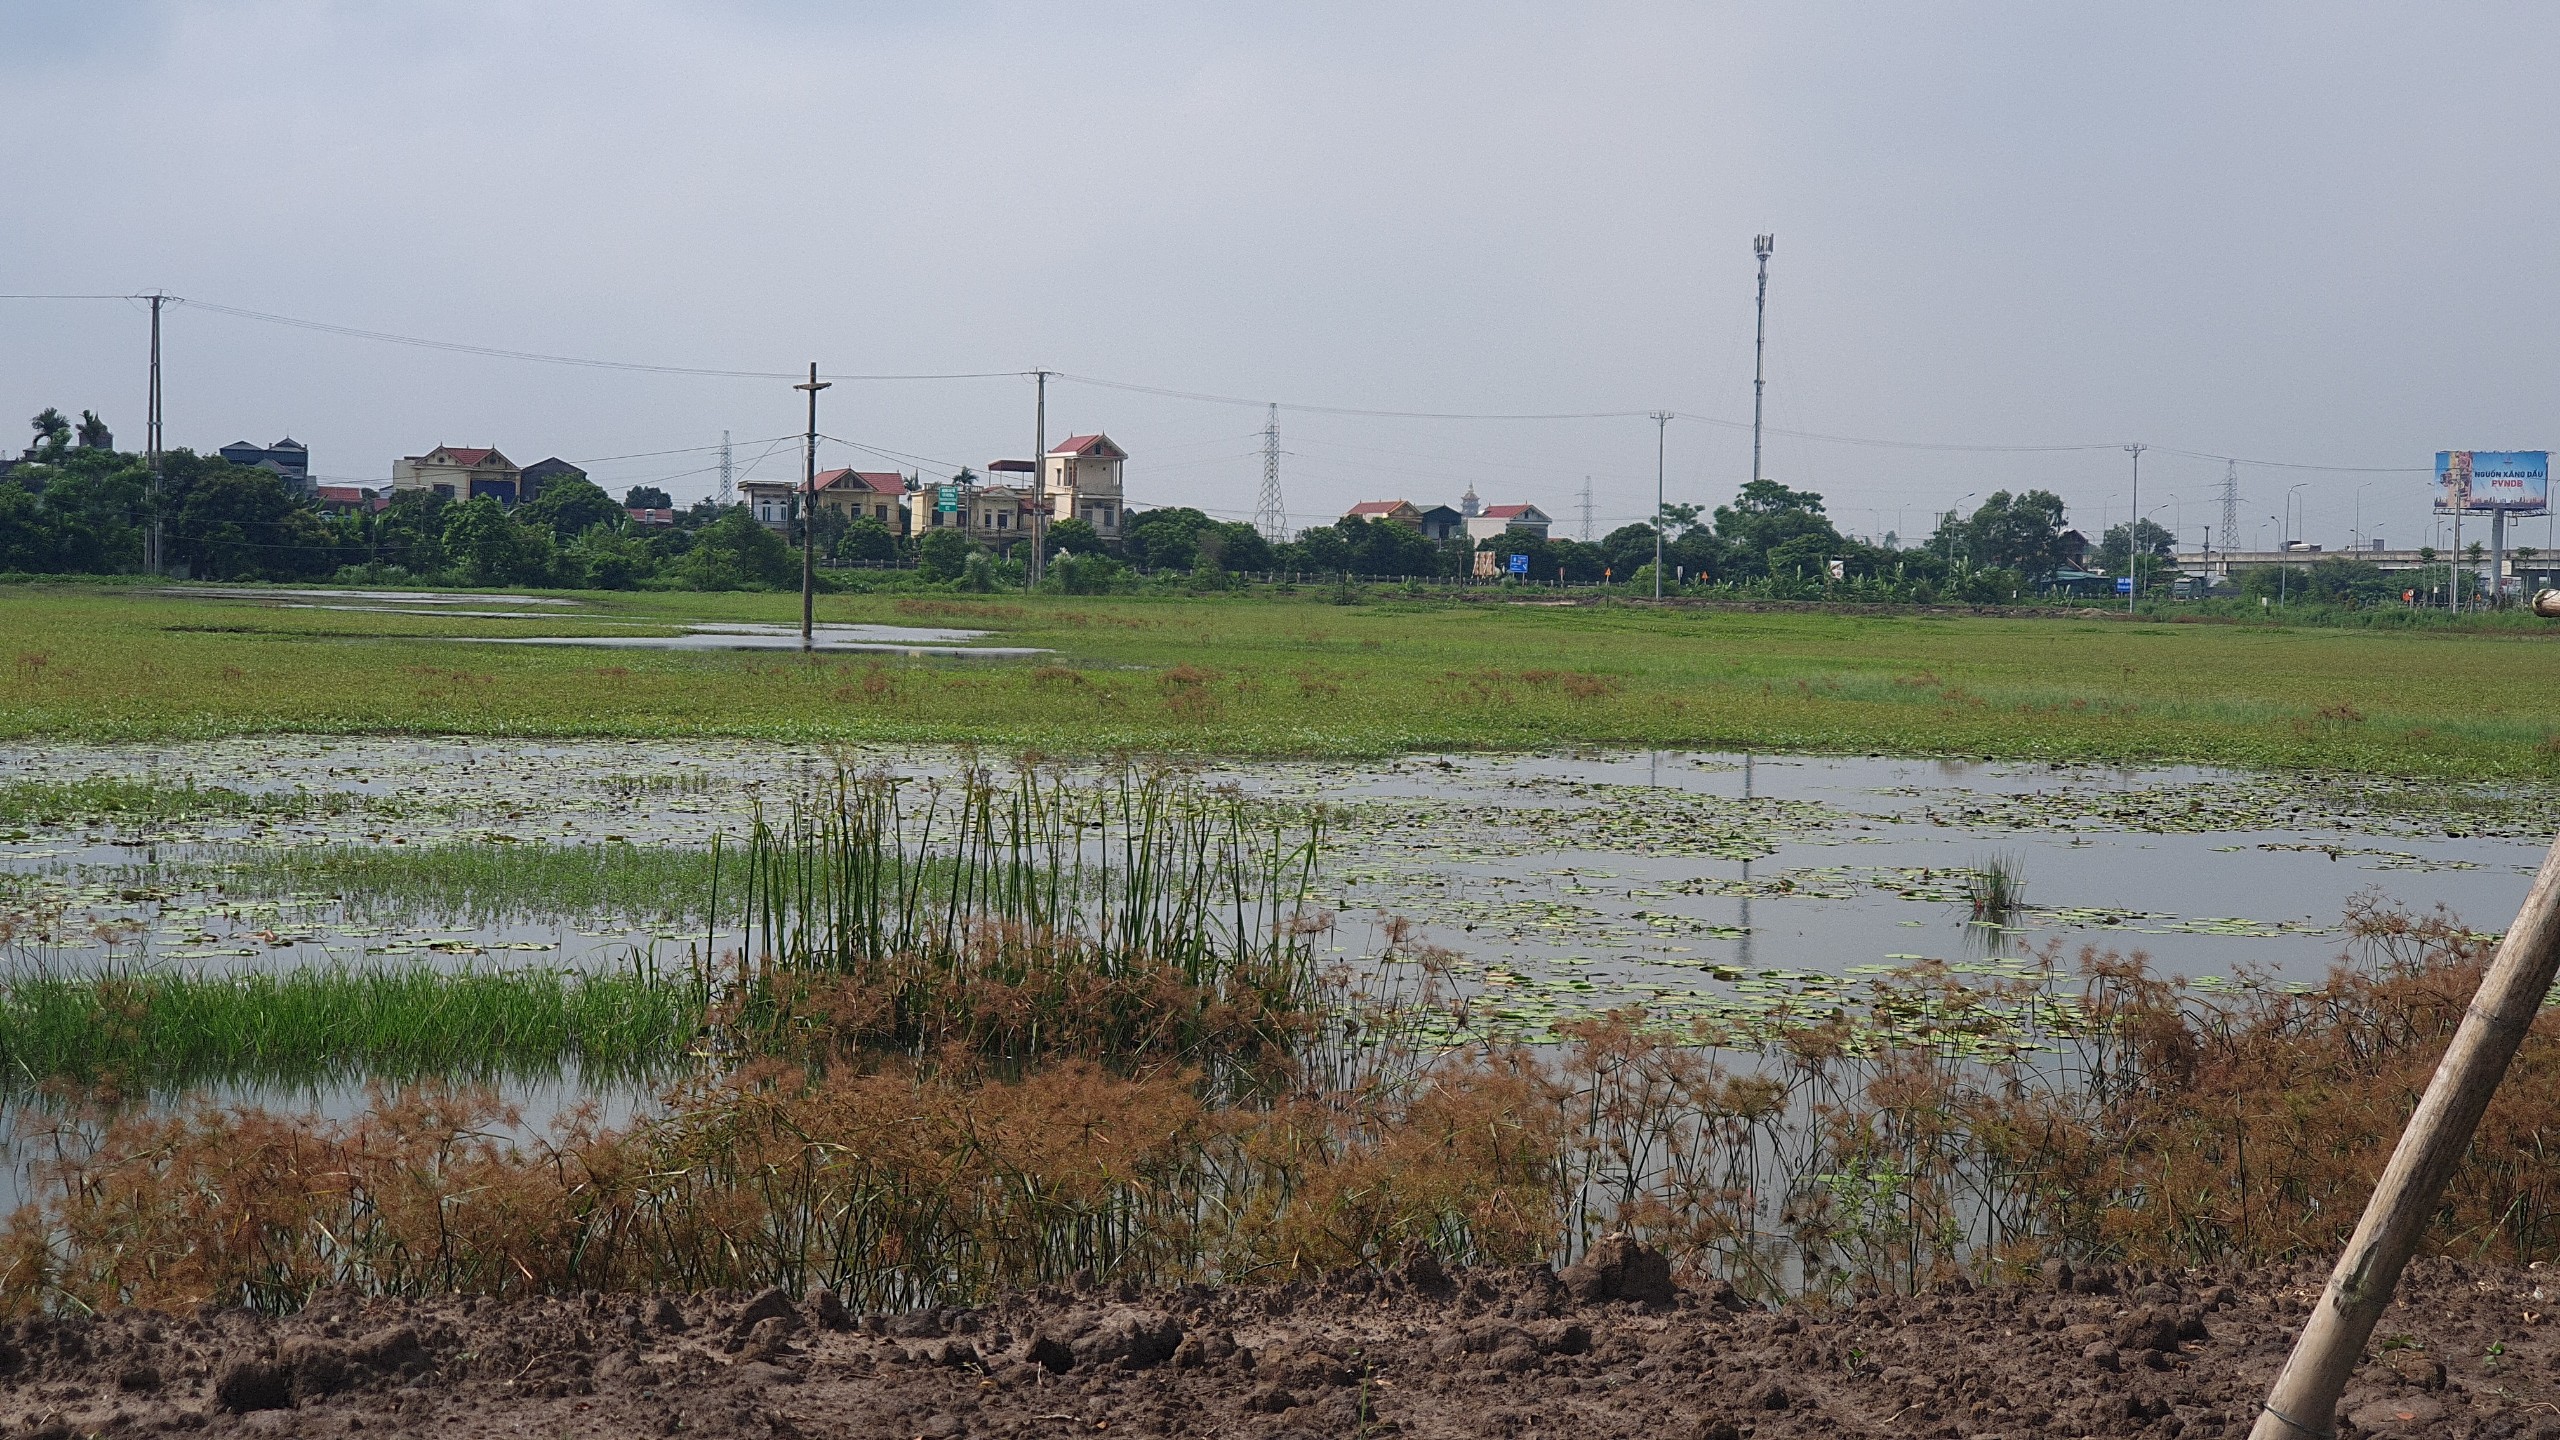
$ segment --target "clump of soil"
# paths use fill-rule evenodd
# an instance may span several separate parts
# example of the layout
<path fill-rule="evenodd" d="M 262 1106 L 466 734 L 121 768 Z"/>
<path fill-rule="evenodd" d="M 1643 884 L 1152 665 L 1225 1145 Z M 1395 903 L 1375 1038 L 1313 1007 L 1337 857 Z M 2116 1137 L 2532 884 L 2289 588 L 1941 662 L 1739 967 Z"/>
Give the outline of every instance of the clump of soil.
<path fill-rule="evenodd" d="M 0 1328 L 0 1434 L 55 1437 L 169 1430 L 286 1435 L 806 1436 L 907 1437 L 1134 1435 L 1261 1437 L 1627 1437 L 1728 1440 L 1845 1436 L 2236 1436 L 2244 1434 L 2323 1277 L 2314 1267 L 2220 1273 L 2048 1267 L 2041 1284 L 1763 1310 L 1743 1305 L 1726 1286 L 1674 1287 L 1651 1251 L 1619 1243 L 1572 1270 L 1445 1271 L 1426 1255 L 1389 1274 L 1267 1289 L 1027 1293 L 981 1309 L 857 1315 L 825 1293 L 355 1301 L 327 1296 L 283 1320 L 239 1312 L 24 1319 Z M 2340 1410 L 2339 1434 L 2560 1438 L 2560 1342 L 2547 1318 L 2543 1272 L 2425 1261 L 2412 1268 Z"/>

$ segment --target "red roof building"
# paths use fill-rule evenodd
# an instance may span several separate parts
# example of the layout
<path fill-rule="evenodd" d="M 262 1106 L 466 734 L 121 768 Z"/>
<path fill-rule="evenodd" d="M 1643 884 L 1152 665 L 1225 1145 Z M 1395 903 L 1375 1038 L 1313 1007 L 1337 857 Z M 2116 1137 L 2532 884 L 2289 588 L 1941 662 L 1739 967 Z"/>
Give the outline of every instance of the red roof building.
<path fill-rule="evenodd" d="M 1346 512 L 1345 518 L 1367 521 L 1391 521 L 1412 528 L 1420 528 L 1423 511 L 1409 500 L 1397 499 L 1359 502 Z"/>

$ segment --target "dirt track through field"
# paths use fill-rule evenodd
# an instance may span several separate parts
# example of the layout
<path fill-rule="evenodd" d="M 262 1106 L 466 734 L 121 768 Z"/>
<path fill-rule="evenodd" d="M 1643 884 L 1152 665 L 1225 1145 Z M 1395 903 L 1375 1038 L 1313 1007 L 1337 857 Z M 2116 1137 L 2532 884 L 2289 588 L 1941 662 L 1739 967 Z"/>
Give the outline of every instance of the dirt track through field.
<path fill-rule="evenodd" d="M 22 1320 L 0 1331 L 0 1420 L 12 1435 L 57 1437 L 181 1430 L 270 1435 L 812 1436 L 1645 1437 L 1772 1440 L 1824 1436 L 2240 1436 L 2320 1279 L 2314 1268 L 2222 1274 L 2106 1270 L 2009 1287 L 1767 1311 L 1741 1307 L 1723 1287 L 1674 1289 L 1636 1252 L 1558 1276 L 1544 1268 L 1442 1274 L 1426 1257 L 1396 1275 L 1272 1289 L 1021 1296 L 981 1310 L 853 1316 L 824 1296 L 579 1297 L 514 1301 L 321 1301 L 281 1321 L 240 1311 Z M 2426 1261 L 2413 1268 L 2341 1410 L 2340 1435 L 2560 1436 L 2560 1376 L 2543 1272 Z"/>

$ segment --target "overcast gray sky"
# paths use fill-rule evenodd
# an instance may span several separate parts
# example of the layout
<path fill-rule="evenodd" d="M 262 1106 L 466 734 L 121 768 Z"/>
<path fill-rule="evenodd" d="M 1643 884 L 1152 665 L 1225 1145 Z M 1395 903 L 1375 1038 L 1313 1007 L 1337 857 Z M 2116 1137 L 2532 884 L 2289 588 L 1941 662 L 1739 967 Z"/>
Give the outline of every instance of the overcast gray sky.
<path fill-rule="evenodd" d="M 2560 191 L 2552 87 L 2560 6 L 2165 4 L 1349 4 L 207 3 L 0 0 L 0 292 L 167 292 L 229 307 L 492 347 L 673 365 L 902 373 L 1031 369 L 1293 405 L 1466 412 L 1640 412 L 1602 420 L 1447 422 L 1282 410 L 1286 498 L 1301 525 L 1366 498 L 1534 500 L 1575 534 L 1587 474 L 1601 531 L 1651 509 L 1656 409 L 1749 421 L 1754 233 L 1773 231 L 1767 419 L 1773 428 L 1928 444 L 2153 446 L 2395 473 L 2241 468 L 2244 542 L 2298 482 L 2312 540 L 2343 545 L 2356 519 L 2396 544 L 2422 539 L 2433 450 L 2552 447 Z M 396 456 L 447 442 L 583 460 L 739 440 L 739 466 L 792 474 L 799 399 L 784 383 L 582 369 L 389 346 L 177 306 L 166 321 L 169 443 L 302 438 L 326 476 L 381 481 Z M 1824 494 L 1847 530 L 1925 533 L 1932 510 L 1998 488 L 2056 488 L 2084 529 L 2125 516 L 2127 457 L 2119 450 L 1984 454 L 1771 436 L 1767 473 Z M 1256 501 L 1261 411 L 1053 380 L 1049 434 L 1104 428 L 1129 448 L 1132 498 L 1248 517 Z M 142 432 L 145 317 L 125 302 L 0 302 L 0 415 L 97 408 L 129 443 Z M 936 469 L 1029 451 L 1029 380 L 845 382 L 825 394 L 822 429 Z M 1668 431 L 1672 499 L 1721 503 L 1750 472 L 1748 429 L 1680 419 Z M 2222 462 L 2156 452 L 2143 459 L 2143 507 L 2194 541 L 2214 514 Z M 706 493 L 708 452 L 594 464 L 599 480 Z M 883 461 L 831 443 L 825 463 Z"/>

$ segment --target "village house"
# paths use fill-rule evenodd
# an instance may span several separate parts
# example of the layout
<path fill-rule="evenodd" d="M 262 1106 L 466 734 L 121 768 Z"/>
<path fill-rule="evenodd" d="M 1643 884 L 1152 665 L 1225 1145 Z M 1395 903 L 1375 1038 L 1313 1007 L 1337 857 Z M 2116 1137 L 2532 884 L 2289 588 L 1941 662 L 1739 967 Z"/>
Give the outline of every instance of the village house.
<path fill-rule="evenodd" d="M 1365 521 L 1388 521 L 1419 530 L 1424 512 L 1408 499 L 1361 501 L 1346 511 L 1344 518 Z"/>
<path fill-rule="evenodd" d="M 1098 433 L 1072 436 L 1051 448 L 1045 456 L 1040 491 L 1050 520 L 1078 519 L 1091 526 L 1106 542 L 1119 540 L 1124 513 L 1123 467 L 1128 454 L 1106 435 Z"/>
<path fill-rule="evenodd" d="M 1544 540 L 1552 522 L 1545 513 L 1532 504 L 1505 504 L 1482 507 L 1466 517 L 1464 522 L 1468 538 L 1477 544 L 1472 573 L 1479 578 L 1492 578 L 1509 573 L 1509 555 L 1498 548 L 1483 548 L 1484 543 L 1510 534 Z"/>
<path fill-rule="evenodd" d="M 395 463 L 392 485 L 394 492 L 427 491 L 458 500 L 492 496 L 511 506 L 519 499 L 523 472 L 495 448 L 439 446 L 421 455 L 402 458 Z"/>
<path fill-rule="evenodd" d="M 1436 505 L 1420 511 L 1416 525 L 1426 539 L 1439 542 L 1462 538 L 1464 534 L 1464 514 L 1457 509 L 1446 505 Z"/>
<path fill-rule="evenodd" d="M 1551 518 L 1533 504 L 1504 504 L 1485 507 L 1465 519 L 1465 532 L 1468 538 L 1479 542 L 1511 533 L 1524 533 L 1537 538 L 1545 538 L 1552 523 Z"/>
<path fill-rule="evenodd" d="M 295 489 L 309 493 L 312 488 L 307 447 L 287 436 L 269 446 L 259 446 L 244 440 L 221 447 L 217 453 L 224 460 L 244 467 L 265 469 L 276 474 Z"/>
<path fill-rule="evenodd" d="M 907 534 L 911 518 L 907 478 L 899 472 L 863 472 L 847 468 L 820 472 L 815 478 L 817 511 L 822 515 L 840 515 L 848 521 L 872 518 L 894 534 Z"/>
<path fill-rule="evenodd" d="M 770 528 L 787 533 L 797 512 L 799 481 L 749 480 L 741 483 L 738 488 L 751 515 L 758 522 Z"/>
<path fill-rule="evenodd" d="M 1031 535 L 1037 499 L 1027 486 L 979 484 L 966 479 L 923 484 L 908 496 L 911 533 L 919 537 L 935 529 L 957 529 L 969 540 L 1000 549 Z"/>

